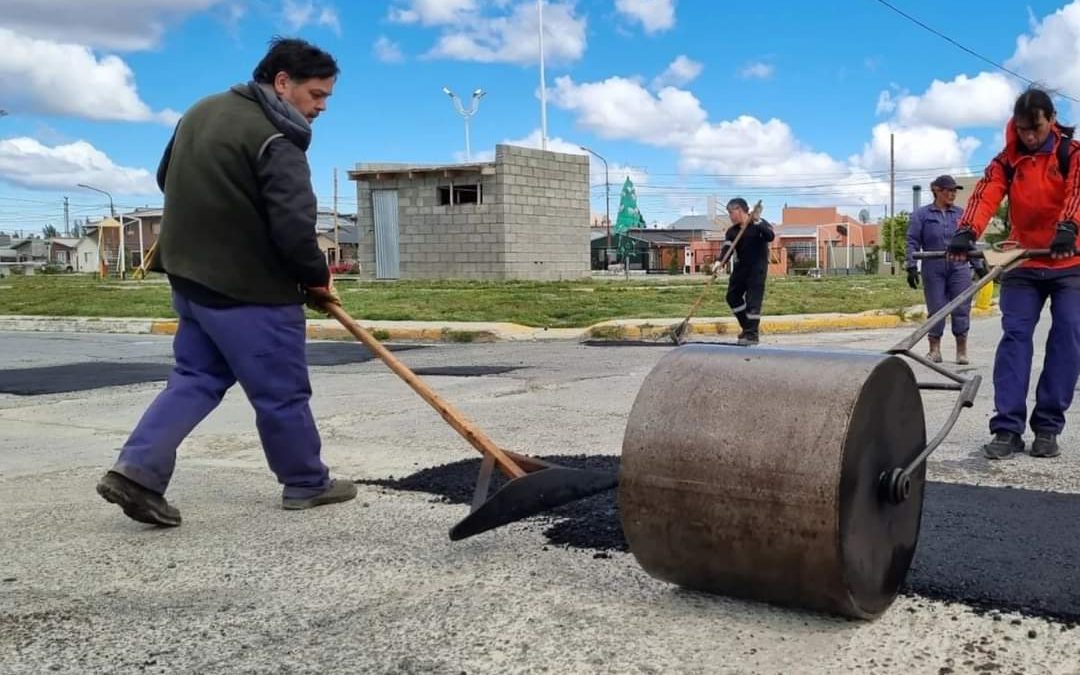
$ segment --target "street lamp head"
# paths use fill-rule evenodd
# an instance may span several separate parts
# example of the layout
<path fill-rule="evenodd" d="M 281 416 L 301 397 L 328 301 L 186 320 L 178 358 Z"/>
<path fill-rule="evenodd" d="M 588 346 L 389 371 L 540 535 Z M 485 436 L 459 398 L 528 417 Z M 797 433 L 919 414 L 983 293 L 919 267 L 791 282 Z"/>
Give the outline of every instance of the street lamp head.
<path fill-rule="evenodd" d="M 447 87 L 445 85 L 442 89 L 443 93 L 452 98 L 454 98 L 455 94 Z"/>
<path fill-rule="evenodd" d="M 472 95 L 475 98 L 479 98 L 483 97 L 486 93 L 483 89 L 475 89 Z"/>

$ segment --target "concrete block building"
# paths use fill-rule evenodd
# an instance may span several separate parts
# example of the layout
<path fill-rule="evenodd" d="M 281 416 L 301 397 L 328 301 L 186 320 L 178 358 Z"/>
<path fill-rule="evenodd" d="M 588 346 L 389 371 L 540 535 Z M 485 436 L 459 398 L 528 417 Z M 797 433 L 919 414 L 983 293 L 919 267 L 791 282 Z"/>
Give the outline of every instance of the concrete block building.
<path fill-rule="evenodd" d="M 407 279 L 434 278 L 559 280 L 589 276 L 589 164 L 588 157 L 498 144 L 494 161 L 443 165 L 359 164 L 348 175 L 357 185 L 358 258 L 362 276 L 383 279 Z"/>

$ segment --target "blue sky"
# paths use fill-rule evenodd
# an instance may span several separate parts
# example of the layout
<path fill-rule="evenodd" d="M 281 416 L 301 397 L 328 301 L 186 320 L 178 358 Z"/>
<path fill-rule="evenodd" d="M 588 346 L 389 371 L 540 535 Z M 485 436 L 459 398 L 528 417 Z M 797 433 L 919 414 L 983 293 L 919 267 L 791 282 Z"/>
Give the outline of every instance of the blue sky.
<path fill-rule="evenodd" d="M 624 177 L 633 176 L 646 220 L 663 224 L 689 212 L 704 213 L 708 196 L 763 198 L 766 216 L 777 220 L 782 204 L 837 205 L 852 215 L 865 207 L 878 217 L 888 202 L 889 132 L 896 138 L 897 210 L 909 204 L 910 185 L 943 173 L 977 174 L 1000 147 L 1002 128 L 1023 82 L 917 26 L 876 0 L 720 2 L 700 0 L 544 0 L 548 147 L 571 152 L 585 144 L 605 156 L 612 168 L 613 209 Z M 63 197 L 70 198 L 72 218 L 101 215 L 108 206 L 101 196 L 74 186 L 82 181 L 109 190 L 120 207 L 161 204 L 152 175 L 177 116 L 199 98 L 247 79 L 272 34 L 299 35 L 334 53 L 343 69 L 328 111 L 317 122 L 309 156 L 321 205 L 331 207 L 333 168 L 339 168 L 339 211 L 355 210 L 355 193 L 344 172 L 356 163 L 373 161 L 450 162 L 464 160 L 463 122 L 440 89 L 445 85 L 466 98 L 475 87 L 487 91 L 471 124 L 472 159 L 492 157 L 495 143 L 539 144 L 540 113 L 535 0 L 4 0 L 0 5 L 0 108 L 10 113 L 0 119 L 0 231 L 39 231 L 47 222 L 63 228 Z M 991 60 L 1080 100 L 1080 3 L 889 0 L 891 4 Z M 593 160 L 593 210 L 604 211 L 603 166 Z M 1058 103 L 1065 122 L 1080 118 L 1072 101 L 1063 97 Z"/>

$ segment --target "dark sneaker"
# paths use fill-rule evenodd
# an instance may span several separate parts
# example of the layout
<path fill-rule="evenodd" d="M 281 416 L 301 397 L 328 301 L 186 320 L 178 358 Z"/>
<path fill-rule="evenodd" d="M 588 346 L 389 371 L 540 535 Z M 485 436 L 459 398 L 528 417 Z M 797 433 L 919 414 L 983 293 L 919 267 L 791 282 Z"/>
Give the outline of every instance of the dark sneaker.
<path fill-rule="evenodd" d="M 350 481 L 341 479 L 331 479 L 329 486 L 322 493 L 306 498 L 282 498 L 282 508 L 288 510 L 303 510 L 323 505 L 348 501 L 356 497 L 357 491 L 355 484 Z"/>
<path fill-rule="evenodd" d="M 1023 452 L 1024 448 L 1024 443 L 1020 435 L 1012 432 L 997 432 L 993 440 L 983 446 L 982 449 L 985 456 L 990 459 L 1007 459 L 1017 452 Z"/>
<path fill-rule="evenodd" d="M 1058 444 L 1056 435 L 1048 433 L 1036 433 L 1035 439 L 1032 444 L 1029 453 L 1031 457 L 1042 458 L 1052 458 L 1060 455 L 1060 448 Z"/>
<path fill-rule="evenodd" d="M 139 522 L 165 527 L 173 527 L 181 525 L 180 511 L 167 503 L 164 497 L 113 471 L 109 471 L 97 484 L 97 492 L 108 502 L 119 505 L 128 517 Z"/>

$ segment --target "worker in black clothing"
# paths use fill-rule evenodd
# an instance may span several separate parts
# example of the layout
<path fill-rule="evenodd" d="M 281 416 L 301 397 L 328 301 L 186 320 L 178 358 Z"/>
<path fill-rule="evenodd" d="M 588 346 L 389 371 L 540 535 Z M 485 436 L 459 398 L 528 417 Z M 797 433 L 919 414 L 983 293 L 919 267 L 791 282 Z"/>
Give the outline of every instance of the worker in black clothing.
<path fill-rule="evenodd" d="M 769 243 L 776 237 L 771 224 L 762 219 L 754 219 L 744 198 L 734 198 L 728 202 L 727 209 L 732 225 L 726 232 L 724 248 L 735 246 L 735 263 L 730 277 L 726 299 L 742 329 L 738 337 L 739 344 L 746 346 L 756 345 L 759 341 L 759 327 L 769 261 Z M 738 236 L 743 227 L 747 229 L 742 236 Z"/>

